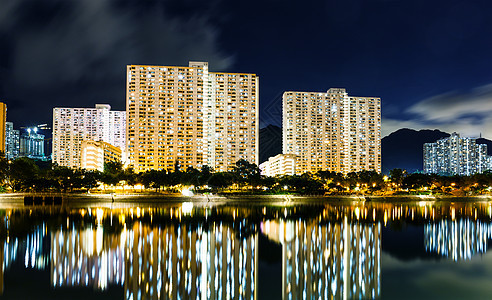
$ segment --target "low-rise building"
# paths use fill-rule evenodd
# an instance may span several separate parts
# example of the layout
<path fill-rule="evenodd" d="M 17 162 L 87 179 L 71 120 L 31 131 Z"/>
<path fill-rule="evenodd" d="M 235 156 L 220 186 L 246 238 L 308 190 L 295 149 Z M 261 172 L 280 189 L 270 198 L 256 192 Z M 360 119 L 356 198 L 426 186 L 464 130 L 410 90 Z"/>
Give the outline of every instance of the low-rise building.
<path fill-rule="evenodd" d="M 81 145 L 81 168 L 89 170 L 95 170 L 104 171 L 104 164 L 108 162 L 121 162 L 123 155 L 121 149 L 106 142 L 102 141 L 83 141 Z"/>
<path fill-rule="evenodd" d="M 298 158 L 298 156 L 293 154 L 280 154 L 269 158 L 268 161 L 263 162 L 259 167 L 261 171 L 261 175 L 269 176 L 286 175 L 292 175 L 296 174 L 296 161 Z"/>

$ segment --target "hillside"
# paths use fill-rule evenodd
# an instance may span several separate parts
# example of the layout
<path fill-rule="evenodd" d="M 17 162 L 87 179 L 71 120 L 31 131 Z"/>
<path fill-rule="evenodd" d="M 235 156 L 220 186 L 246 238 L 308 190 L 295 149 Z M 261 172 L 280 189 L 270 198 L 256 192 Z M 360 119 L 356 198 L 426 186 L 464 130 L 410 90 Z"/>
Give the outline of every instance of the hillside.
<path fill-rule="evenodd" d="M 429 143 L 434 142 L 442 138 L 449 137 L 450 134 L 437 130 L 422 130 L 418 131 L 404 128 L 394 132 L 382 139 L 382 169 L 383 173 L 387 173 L 390 170 L 396 168 L 406 169 L 410 173 L 417 171 L 421 171 L 423 168 L 423 147 L 424 143 Z M 488 144 L 488 155 L 492 155 L 492 141 L 482 138 L 477 139 L 477 144 Z"/>
<path fill-rule="evenodd" d="M 266 161 L 270 157 L 282 153 L 282 130 L 279 126 L 269 125 L 267 127 L 260 129 L 259 134 L 259 163 Z"/>
<path fill-rule="evenodd" d="M 381 142 L 382 150 L 382 169 L 383 173 L 387 173 L 391 169 L 397 168 L 406 169 L 409 173 L 423 170 L 423 144 L 434 142 L 441 138 L 450 137 L 449 133 L 444 132 L 437 130 L 422 130 L 418 131 L 405 128 L 394 132 L 383 138 Z M 259 146 L 259 163 L 266 161 L 269 157 L 282 153 L 282 130 L 279 126 L 269 125 L 267 127 L 260 129 Z M 488 145 L 488 154 L 492 156 L 492 141 L 483 138 L 479 138 L 476 143 Z"/>

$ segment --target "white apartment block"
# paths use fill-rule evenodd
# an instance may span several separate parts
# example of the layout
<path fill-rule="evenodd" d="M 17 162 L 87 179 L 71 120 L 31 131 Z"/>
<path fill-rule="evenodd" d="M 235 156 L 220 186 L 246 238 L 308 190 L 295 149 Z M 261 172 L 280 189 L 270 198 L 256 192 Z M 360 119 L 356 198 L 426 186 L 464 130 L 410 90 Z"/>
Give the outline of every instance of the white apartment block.
<path fill-rule="evenodd" d="M 10 160 L 18 158 L 20 154 L 20 134 L 19 130 L 15 130 L 12 122 L 6 122 L 6 150 L 5 154 L 7 159 Z"/>
<path fill-rule="evenodd" d="M 266 161 L 259 165 L 261 171 L 261 175 L 270 176 L 291 175 L 295 175 L 296 160 L 297 156 L 292 154 L 278 154 L 277 156 L 271 157 Z"/>
<path fill-rule="evenodd" d="M 258 164 L 258 92 L 259 78 L 254 74 L 209 72 L 207 62 L 190 62 L 188 67 L 176 66 L 127 65 L 127 132 L 129 164 L 137 173 L 154 169 L 158 170 L 165 169 L 172 172 L 177 164 L 182 171 L 190 167 L 199 168 L 206 164 L 216 171 L 230 171 L 240 158 Z"/>
<path fill-rule="evenodd" d="M 103 141 L 119 148 L 124 152 L 126 149 L 126 111 L 111 111 L 110 105 L 96 104 L 95 108 L 54 108 L 53 113 L 53 143 L 52 162 L 62 166 L 77 168 L 81 168 L 81 147 L 83 141 Z"/>
<path fill-rule="evenodd" d="M 283 154 L 294 154 L 299 156 L 296 168 L 296 174 L 310 172 L 314 173 L 321 170 L 340 172 L 345 174 L 363 170 L 374 170 L 381 173 L 381 99 L 376 97 L 361 97 L 351 96 L 342 88 L 331 88 L 326 93 L 320 92 L 304 92 L 288 91 L 283 94 Z"/>
<path fill-rule="evenodd" d="M 450 137 L 441 139 L 433 143 L 428 143 L 424 144 L 424 173 L 430 174 L 434 173 L 444 175 L 472 175 L 478 173 L 482 173 L 490 168 L 490 163 L 491 157 L 487 155 L 487 144 L 476 144 L 476 138 L 472 138 L 460 137 L 458 133 L 453 133 Z"/>

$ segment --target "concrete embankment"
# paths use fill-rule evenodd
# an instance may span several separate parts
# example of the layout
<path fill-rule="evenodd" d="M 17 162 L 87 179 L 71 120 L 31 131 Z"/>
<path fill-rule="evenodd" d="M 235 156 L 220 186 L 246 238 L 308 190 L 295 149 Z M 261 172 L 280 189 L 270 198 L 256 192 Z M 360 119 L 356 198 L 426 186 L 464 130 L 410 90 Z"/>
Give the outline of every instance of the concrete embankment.
<path fill-rule="evenodd" d="M 177 204 L 185 202 L 192 202 L 196 205 L 247 205 L 251 204 L 256 205 L 284 205 L 335 203 L 366 202 L 389 202 L 396 203 L 421 201 L 442 202 L 463 202 L 492 201 L 492 195 L 485 195 L 464 197 L 444 196 L 413 195 L 391 196 L 369 196 L 351 195 L 329 196 L 271 195 L 197 195 L 189 197 L 178 194 L 169 194 L 147 193 L 125 194 L 51 193 L 6 193 L 0 195 L 0 207 L 23 207 L 33 205 L 59 205 L 80 207 L 95 206 L 131 206 L 144 204 L 149 205 Z M 61 198 L 61 203 L 56 201 Z"/>

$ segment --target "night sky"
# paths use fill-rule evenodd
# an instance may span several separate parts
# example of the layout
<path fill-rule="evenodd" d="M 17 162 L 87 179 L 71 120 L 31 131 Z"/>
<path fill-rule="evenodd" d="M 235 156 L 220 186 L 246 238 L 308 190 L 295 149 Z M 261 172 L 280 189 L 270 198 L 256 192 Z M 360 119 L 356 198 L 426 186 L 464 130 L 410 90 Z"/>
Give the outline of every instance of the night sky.
<path fill-rule="evenodd" d="M 8 104 L 8 120 L 13 121 L 15 127 L 52 122 L 52 107 L 91 107 L 96 103 L 109 103 L 117 111 L 125 108 L 125 73 L 127 64 L 187 65 L 189 60 L 208 61 L 211 71 L 251 72 L 260 75 L 260 127 L 270 124 L 281 125 L 281 95 L 285 90 L 325 91 L 331 87 L 345 87 L 350 95 L 382 97 L 383 136 L 403 127 L 438 129 L 449 132 L 457 131 L 466 136 L 483 136 L 492 139 L 492 5 L 492 1 L 373 0 L 299 1 L 259 0 L 242 1 L 138 0 L 0 0 L 0 100 Z"/>

